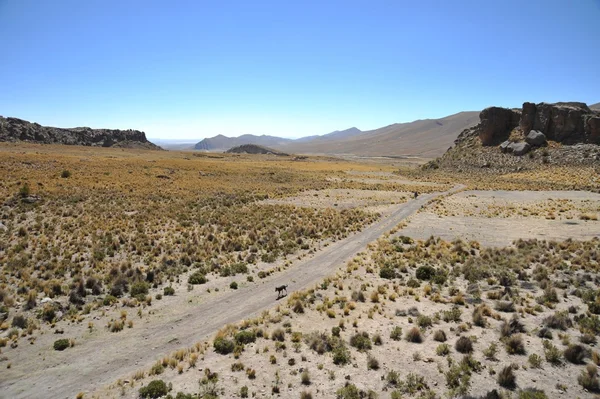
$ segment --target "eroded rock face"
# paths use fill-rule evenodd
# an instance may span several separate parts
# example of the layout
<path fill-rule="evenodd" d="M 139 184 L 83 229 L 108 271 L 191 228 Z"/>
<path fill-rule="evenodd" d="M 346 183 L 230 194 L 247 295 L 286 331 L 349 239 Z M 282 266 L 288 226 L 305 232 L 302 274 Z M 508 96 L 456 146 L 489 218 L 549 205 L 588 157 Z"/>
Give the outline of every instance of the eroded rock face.
<path fill-rule="evenodd" d="M 536 104 L 525 102 L 523 106 L 521 119 L 519 125 L 525 136 L 532 130 L 536 130 L 541 132 L 546 135 L 548 139 L 568 144 L 583 142 L 597 143 L 600 135 L 596 118 L 600 117 L 598 113 L 590 109 L 585 103 L 573 102 L 564 102 L 551 104 L 547 103 L 542 103 Z"/>
<path fill-rule="evenodd" d="M 586 119 L 585 131 L 587 142 L 591 143 L 600 144 L 600 115 L 596 116 L 591 116 Z"/>
<path fill-rule="evenodd" d="M 136 147 L 152 149 L 161 149 L 147 140 L 144 132 L 133 130 L 93 129 L 88 127 L 72 128 L 67 129 L 63 128 L 47 127 L 16 118 L 6 118 L 0 117 L 0 141 L 28 141 L 46 144 L 59 144 L 109 147 L 113 146 Z"/>
<path fill-rule="evenodd" d="M 505 108 L 495 107 L 490 107 L 483 110 L 480 115 L 479 137 L 483 145 L 488 146 L 497 144 L 507 139 L 511 131 L 514 127 L 518 126 L 521 114 L 520 111 Z"/>

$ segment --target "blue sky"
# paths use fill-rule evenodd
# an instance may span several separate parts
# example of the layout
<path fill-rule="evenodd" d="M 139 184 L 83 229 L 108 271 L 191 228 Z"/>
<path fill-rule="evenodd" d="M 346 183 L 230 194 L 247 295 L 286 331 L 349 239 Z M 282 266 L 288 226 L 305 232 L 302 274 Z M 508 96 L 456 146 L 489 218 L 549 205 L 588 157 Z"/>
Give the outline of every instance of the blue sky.
<path fill-rule="evenodd" d="M 0 115 L 19 117 L 46 125 L 66 127 L 85 126 L 144 130 L 149 137 L 198 139 L 215 135 L 268 134 L 291 137 L 325 133 L 354 126 L 366 130 L 398 122 L 441 117 L 465 110 L 478 110 L 491 105 L 515 107 L 525 102 L 581 101 L 591 103 L 600 102 L 600 0 L 545 1 L 288 1 L 16 0 L 0 0 Z"/>

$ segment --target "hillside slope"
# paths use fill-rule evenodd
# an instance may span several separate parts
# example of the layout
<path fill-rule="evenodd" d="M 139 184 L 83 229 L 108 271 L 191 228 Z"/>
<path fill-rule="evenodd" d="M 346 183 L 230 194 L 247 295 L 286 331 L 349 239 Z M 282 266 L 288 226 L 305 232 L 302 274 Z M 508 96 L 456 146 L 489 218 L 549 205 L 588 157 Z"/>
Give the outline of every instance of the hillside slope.
<path fill-rule="evenodd" d="M 273 147 L 288 152 L 314 154 L 349 154 L 365 156 L 388 156 L 409 155 L 427 157 L 436 157 L 442 155 L 451 145 L 461 131 L 478 123 L 478 112 L 462 112 L 444 118 L 421 120 L 409 123 L 395 124 L 378 129 L 363 132 L 350 136 L 325 140 L 319 138 L 304 143 L 296 141 Z"/>
<path fill-rule="evenodd" d="M 88 127 L 64 128 L 49 127 L 16 118 L 8 117 L 0 117 L 0 141 L 9 142 L 16 142 L 21 141 L 34 142 L 44 144 L 55 144 L 133 148 L 141 148 L 158 150 L 162 149 L 147 140 L 144 132 L 133 130 L 97 129 L 93 129 Z"/>

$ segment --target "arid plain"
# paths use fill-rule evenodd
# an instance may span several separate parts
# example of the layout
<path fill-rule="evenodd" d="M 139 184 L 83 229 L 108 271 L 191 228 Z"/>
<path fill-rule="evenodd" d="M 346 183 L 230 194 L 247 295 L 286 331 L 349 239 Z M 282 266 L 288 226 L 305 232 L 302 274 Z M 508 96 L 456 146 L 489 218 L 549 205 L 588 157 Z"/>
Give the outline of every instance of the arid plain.
<path fill-rule="evenodd" d="M 598 386 L 596 341 L 600 328 L 597 276 L 600 226 L 599 176 L 593 167 L 552 167 L 492 175 L 474 172 L 454 173 L 405 167 L 399 160 L 353 161 L 322 157 L 304 158 L 55 146 L 28 144 L 1 144 L 0 155 L 2 205 L 0 218 L 0 288 L 2 311 L 0 397 L 175 397 L 300 397 L 304 398 L 405 397 L 589 397 Z M 278 296 L 274 287 L 287 284 L 287 295 Z"/>

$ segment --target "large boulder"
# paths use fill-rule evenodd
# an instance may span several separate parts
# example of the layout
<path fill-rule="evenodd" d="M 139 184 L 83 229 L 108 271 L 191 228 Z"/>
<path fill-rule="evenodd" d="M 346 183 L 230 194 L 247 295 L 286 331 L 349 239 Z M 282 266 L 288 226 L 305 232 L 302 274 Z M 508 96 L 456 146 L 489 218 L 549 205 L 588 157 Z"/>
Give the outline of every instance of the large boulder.
<path fill-rule="evenodd" d="M 538 131 L 534 130 L 531 130 L 527 135 L 525 141 L 532 146 L 537 147 L 545 145 L 547 141 L 546 136 L 542 133 Z"/>
<path fill-rule="evenodd" d="M 516 143 L 512 143 L 508 145 L 507 151 L 512 153 L 517 156 L 521 156 L 526 154 L 527 153 L 528 153 L 531 148 L 531 147 L 528 143 L 524 142 L 520 142 Z"/>
<path fill-rule="evenodd" d="M 520 118 L 520 111 L 497 107 L 490 107 L 483 110 L 480 115 L 479 138 L 484 146 L 496 145 L 501 142 L 507 139 L 511 131 L 514 127 L 518 126 Z"/>

